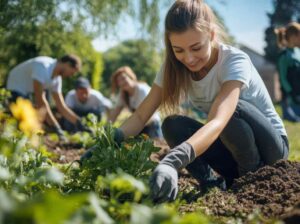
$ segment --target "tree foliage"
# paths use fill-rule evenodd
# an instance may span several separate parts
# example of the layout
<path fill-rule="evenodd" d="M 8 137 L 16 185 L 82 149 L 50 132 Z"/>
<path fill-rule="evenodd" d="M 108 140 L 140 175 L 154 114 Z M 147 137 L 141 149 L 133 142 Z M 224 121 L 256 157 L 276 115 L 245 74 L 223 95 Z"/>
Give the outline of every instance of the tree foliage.
<path fill-rule="evenodd" d="M 83 73 L 91 77 L 96 64 L 101 65 L 101 62 L 94 61 L 94 57 L 99 59 L 91 44 L 92 39 L 101 32 L 107 34 L 115 31 L 115 26 L 122 17 L 129 16 L 136 18 L 140 23 L 140 27 L 147 31 L 146 33 L 150 34 L 157 33 L 159 18 L 159 0 L 143 0 L 139 1 L 121 0 L 53 0 L 1 0 L 0 3 L 0 78 L 4 80 L 9 70 L 17 64 L 27 59 L 40 55 L 45 55 L 58 57 L 67 52 L 77 53 L 83 59 L 84 65 Z M 103 68 L 97 68 L 100 72 Z M 97 85 L 95 80 L 92 82 Z"/>
<path fill-rule="evenodd" d="M 101 53 L 96 53 L 94 57 L 95 61 L 94 59 L 93 72 L 91 75 L 91 79 L 90 77 L 92 87 L 99 90 L 101 86 L 102 80 L 102 76 L 100 74 L 104 73 L 103 72 L 104 67 L 102 55 Z"/>
<path fill-rule="evenodd" d="M 289 22 L 294 21 L 300 21 L 300 1 L 298 0 L 273 0 L 274 9 L 274 13 L 269 13 L 267 14 L 269 18 L 270 22 L 270 26 L 265 30 L 265 40 L 267 44 L 267 45 L 264 50 L 265 50 L 266 58 L 273 62 L 277 62 L 278 57 L 280 50 L 277 46 L 276 40 L 276 36 L 274 32 L 274 29 L 278 27 L 286 26 Z"/>
<path fill-rule="evenodd" d="M 121 44 L 117 47 L 106 54 L 106 63 L 105 76 L 103 80 L 108 87 L 109 85 L 109 75 L 119 66 L 126 64 L 132 67 L 141 79 L 151 83 L 158 68 L 161 63 L 161 57 L 155 48 L 160 33 L 159 24 L 162 9 L 172 3 L 172 0 L 88 0 L 0 0 L 0 78 L 3 83 L 10 69 L 17 64 L 27 59 L 40 55 L 48 55 L 56 58 L 61 56 L 66 53 L 73 53 L 79 55 L 83 61 L 83 68 L 82 73 L 90 78 L 94 88 L 100 88 L 101 84 L 101 73 L 103 70 L 102 56 L 93 49 L 91 42 L 94 37 L 99 34 L 103 35 L 116 34 L 116 28 L 119 22 L 128 16 L 132 18 L 134 22 L 134 26 L 140 27 L 141 31 L 138 37 L 146 40 L 144 41 L 128 41 Z M 70 83 L 66 83 L 68 88 L 71 88 Z M 110 58 L 113 62 L 107 62 Z"/>
<path fill-rule="evenodd" d="M 130 66 L 137 76 L 138 79 L 146 82 L 151 85 L 160 66 L 162 62 L 162 54 L 157 50 L 150 45 L 147 41 L 143 40 L 129 40 L 123 42 L 116 46 L 110 49 L 103 54 L 104 62 L 103 82 L 107 88 L 110 86 L 110 78 L 113 72 L 117 69 L 122 66 Z"/>

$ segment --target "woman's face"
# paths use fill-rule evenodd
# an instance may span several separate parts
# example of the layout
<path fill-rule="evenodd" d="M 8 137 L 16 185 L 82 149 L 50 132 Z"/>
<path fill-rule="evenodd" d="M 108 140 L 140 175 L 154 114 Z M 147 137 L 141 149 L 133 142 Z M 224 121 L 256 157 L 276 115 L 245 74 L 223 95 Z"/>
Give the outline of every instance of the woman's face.
<path fill-rule="evenodd" d="M 124 73 L 120 73 L 122 74 L 118 75 L 117 80 L 117 86 L 122 90 L 129 91 L 133 86 L 133 81 Z"/>
<path fill-rule="evenodd" d="M 171 33 L 169 37 L 170 42 L 174 53 L 177 60 L 186 66 L 189 70 L 193 72 L 197 72 L 201 70 L 208 62 L 211 56 L 213 33 L 207 33 L 201 32 L 195 29 L 190 28 L 186 31 L 181 33 Z"/>

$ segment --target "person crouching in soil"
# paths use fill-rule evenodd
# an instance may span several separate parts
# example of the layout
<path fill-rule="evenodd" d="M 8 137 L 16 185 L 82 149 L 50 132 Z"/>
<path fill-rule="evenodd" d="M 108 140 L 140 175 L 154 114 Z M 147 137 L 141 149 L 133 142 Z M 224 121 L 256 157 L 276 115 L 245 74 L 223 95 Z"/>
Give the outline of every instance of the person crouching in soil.
<path fill-rule="evenodd" d="M 250 171 L 254 171 L 264 165 L 270 165 L 281 159 L 287 159 L 289 150 L 287 134 L 282 121 L 276 112 L 266 88 L 260 76 L 253 65 L 248 55 L 237 49 L 224 43 L 221 29 L 210 7 L 201 0 L 177 0 L 168 11 L 165 22 L 165 41 L 166 49 L 165 60 L 160 71 L 157 75 L 150 92 L 131 117 L 126 120 L 116 132 L 116 140 L 136 135 L 141 131 L 148 120 L 160 105 L 167 111 L 171 112 L 178 108 L 183 99 L 189 99 L 194 106 L 208 114 L 207 122 L 203 124 L 189 117 L 178 115 L 171 115 L 165 118 L 162 125 L 163 136 L 171 148 L 170 152 L 162 159 L 154 171 L 150 179 L 151 198 L 156 202 L 170 201 L 175 200 L 178 192 L 178 170 L 185 168 L 198 180 L 203 190 L 216 186 L 224 189 L 232 184 L 234 178 L 238 178 Z M 213 171 L 218 173 L 221 177 L 216 177 Z"/>
<path fill-rule="evenodd" d="M 79 77 L 75 82 L 75 88 L 67 93 L 65 99 L 66 105 L 76 113 L 81 118 L 86 116 L 90 113 L 96 115 L 96 116 L 100 122 L 103 117 L 104 113 L 109 114 L 109 111 L 112 106 L 111 101 L 107 98 L 99 91 L 92 89 L 91 85 L 88 79 L 83 77 Z M 64 118 L 62 122 L 64 129 L 70 132 L 76 132 L 78 128 Z"/>

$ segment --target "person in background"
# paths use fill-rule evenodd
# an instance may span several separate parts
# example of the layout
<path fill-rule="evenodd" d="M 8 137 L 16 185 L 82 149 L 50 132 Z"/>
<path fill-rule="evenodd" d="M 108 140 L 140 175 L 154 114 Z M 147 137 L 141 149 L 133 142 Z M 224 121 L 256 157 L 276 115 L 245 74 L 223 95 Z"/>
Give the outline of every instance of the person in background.
<path fill-rule="evenodd" d="M 117 69 L 111 78 L 111 87 L 113 95 L 118 91 L 117 101 L 115 106 L 110 112 L 109 120 L 114 123 L 115 121 L 123 109 L 127 108 L 133 113 L 138 107 L 148 94 L 150 90 L 150 88 L 147 83 L 143 82 L 139 82 L 135 74 L 129 66 L 124 66 Z M 161 125 L 161 121 L 158 112 L 155 112 L 149 119 L 145 125 L 142 130 L 140 130 L 139 134 L 143 133 L 147 135 L 152 138 L 162 138 Z"/>
<path fill-rule="evenodd" d="M 6 87 L 11 93 L 10 102 L 14 102 L 19 97 L 29 99 L 33 101 L 37 109 L 41 109 L 46 112 L 45 120 L 47 124 L 54 129 L 61 139 L 64 139 L 63 131 L 57 120 L 53 114 L 46 96 L 46 91 L 51 91 L 56 107 L 63 117 L 75 125 L 81 130 L 85 130 L 85 127 L 78 116 L 66 106 L 62 93 L 62 79 L 64 79 L 72 76 L 81 69 L 81 61 L 79 56 L 69 54 L 57 59 L 45 56 L 41 56 L 30 59 L 14 67 L 9 73 L 6 85 Z"/>
<path fill-rule="evenodd" d="M 79 77 L 75 82 L 75 89 L 68 92 L 65 98 L 66 105 L 80 117 L 84 117 L 90 113 L 95 114 L 98 118 L 99 122 L 100 121 L 105 111 L 109 115 L 109 111 L 112 106 L 112 104 L 110 100 L 102 95 L 98 90 L 92 89 L 89 80 L 83 77 Z M 67 120 L 64 120 L 64 128 L 69 131 L 75 130 L 77 128 Z"/>
<path fill-rule="evenodd" d="M 286 27 L 275 29 L 275 32 L 277 36 L 277 40 L 278 46 L 283 50 L 280 54 L 277 66 L 278 68 L 281 87 L 282 93 L 282 99 L 281 103 L 283 118 L 284 119 L 294 122 L 300 122 L 300 48 L 300 24 L 295 22 L 290 22 Z"/>

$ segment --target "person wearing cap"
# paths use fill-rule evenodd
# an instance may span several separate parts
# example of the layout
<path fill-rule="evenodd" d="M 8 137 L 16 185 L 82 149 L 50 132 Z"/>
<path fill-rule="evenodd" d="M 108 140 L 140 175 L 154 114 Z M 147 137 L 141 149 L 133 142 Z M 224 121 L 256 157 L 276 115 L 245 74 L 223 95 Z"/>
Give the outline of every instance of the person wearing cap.
<path fill-rule="evenodd" d="M 19 97 L 20 97 L 32 100 L 37 108 L 46 112 L 45 121 L 58 134 L 61 139 L 64 139 L 63 132 L 50 107 L 46 95 L 46 91 L 51 91 L 57 109 L 62 116 L 69 121 L 82 129 L 84 129 L 79 117 L 71 110 L 66 105 L 62 93 L 62 79 L 67 78 L 72 76 L 81 69 L 81 61 L 79 56 L 69 54 L 57 59 L 45 56 L 36 57 L 23 62 L 14 67 L 9 73 L 6 85 L 6 87 L 11 93 L 10 102 L 14 102 Z"/>
<path fill-rule="evenodd" d="M 75 112 L 78 116 L 82 117 L 87 115 L 90 113 L 94 114 L 101 120 L 103 113 L 106 112 L 108 113 L 112 105 L 111 101 L 107 98 L 102 95 L 98 90 L 92 89 L 89 80 L 83 77 L 79 77 L 75 82 L 75 89 L 68 92 L 65 98 L 66 105 Z M 65 130 L 75 130 L 72 124 L 66 120 L 63 122 Z"/>

